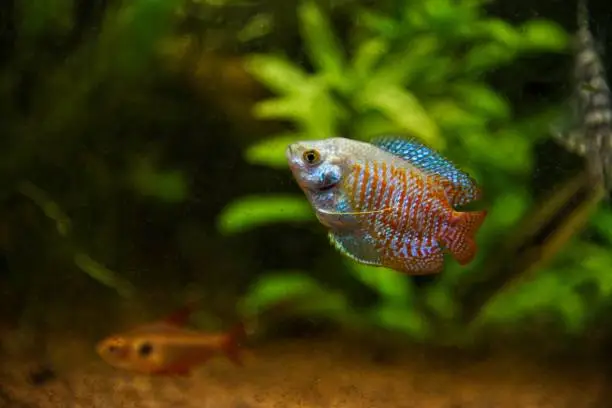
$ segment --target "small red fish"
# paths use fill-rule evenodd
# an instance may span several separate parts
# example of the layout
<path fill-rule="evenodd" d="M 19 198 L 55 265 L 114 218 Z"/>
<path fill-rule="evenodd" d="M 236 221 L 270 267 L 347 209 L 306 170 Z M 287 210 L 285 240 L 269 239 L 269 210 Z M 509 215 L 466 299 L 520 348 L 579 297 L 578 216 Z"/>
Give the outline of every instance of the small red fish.
<path fill-rule="evenodd" d="M 204 364 L 210 359 L 220 354 L 224 354 L 231 362 L 238 366 L 242 366 L 239 342 L 246 337 L 244 324 L 240 323 L 226 333 L 209 333 L 183 328 L 194 309 L 195 304 L 190 304 L 179 310 L 162 320 L 142 326 L 128 332 L 111 336 L 99 342 L 96 347 L 96 351 L 101 358 L 113 367 L 139 373 L 153 375 L 169 375 L 188 376 L 196 368 Z"/>

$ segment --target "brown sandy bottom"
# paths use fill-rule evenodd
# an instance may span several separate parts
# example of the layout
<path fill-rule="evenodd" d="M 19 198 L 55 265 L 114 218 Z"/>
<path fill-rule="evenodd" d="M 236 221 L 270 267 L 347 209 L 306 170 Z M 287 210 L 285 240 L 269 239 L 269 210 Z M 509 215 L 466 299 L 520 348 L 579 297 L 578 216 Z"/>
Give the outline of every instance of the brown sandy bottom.
<path fill-rule="evenodd" d="M 261 407 L 290 408 L 294 407 L 313 408 L 341 407 L 456 408 L 606 407 L 602 401 L 606 380 L 600 370 L 569 363 L 563 368 L 557 364 L 545 364 L 514 357 L 462 358 L 447 353 L 417 352 L 382 363 L 374 361 L 371 353 L 345 342 L 326 340 L 301 340 L 279 342 L 250 349 L 243 368 L 233 366 L 225 360 L 217 359 L 196 372 L 189 378 L 155 378 L 132 375 L 114 370 L 93 358 L 59 374 L 59 378 L 44 385 L 34 386 L 26 380 L 31 363 L 4 362 L 4 372 L 0 380 L 0 407 L 45 408 L 113 408 L 117 407 L 148 408 L 252 408 Z"/>

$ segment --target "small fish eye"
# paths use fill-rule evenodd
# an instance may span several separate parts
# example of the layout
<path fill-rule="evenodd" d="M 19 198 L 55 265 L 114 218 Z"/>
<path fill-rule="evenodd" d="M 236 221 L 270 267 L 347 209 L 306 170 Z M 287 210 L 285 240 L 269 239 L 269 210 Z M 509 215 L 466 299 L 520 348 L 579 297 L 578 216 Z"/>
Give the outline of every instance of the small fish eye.
<path fill-rule="evenodd" d="M 140 345 L 138 349 L 138 354 L 142 357 L 146 357 L 150 355 L 152 353 L 153 349 L 152 345 L 149 343 L 144 343 Z"/>
<path fill-rule="evenodd" d="M 112 353 L 114 353 L 118 351 L 118 347 L 117 346 L 113 344 L 113 345 L 108 346 L 108 351 Z"/>
<path fill-rule="evenodd" d="M 316 164 L 320 159 L 320 154 L 315 150 L 309 150 L 304 152 L 302 156 L 304 161 L 308 163 L 309 164 Z"/>

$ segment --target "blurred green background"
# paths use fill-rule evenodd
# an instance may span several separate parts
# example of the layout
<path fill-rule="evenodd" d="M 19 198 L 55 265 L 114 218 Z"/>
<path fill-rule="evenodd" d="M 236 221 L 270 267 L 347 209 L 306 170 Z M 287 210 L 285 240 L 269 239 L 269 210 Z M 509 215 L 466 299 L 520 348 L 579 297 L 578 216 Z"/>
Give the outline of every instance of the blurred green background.
<path fill-rule="evenodd" d="M 0 273 L 4 319 L 37 325 L 66 327 L 92 318 L 73 304 L 95 304 L 106 311 L 138 297 L 164 308 L 176 306 L 192 291 L 204 296 L 211 320 L 252 313 L 292 294 L 304 301 L 287 313 L 369 332 L 398 333 L 418 342 L 464 344 L 493 334 L 567 344 L 596 327 L 608 334 L 610 325 L 603 320 L 612 289 L 612 211 L 589 202 L 579 210 L 588 221 L 585 229 L 558 245 L 545 238 L 531 243 L 524 226 L 566 231 L 569 217 L 544 216 L 539 212 L 568 199 L 560 193 L 580 171 L 581 162 L 550 141 L 550 128 L 565 114 L 571 68 L 570 42 L 575 6 L 567 3 L 562 10 L 543 2 L 536 11 L 528 2 L 499 3 L 476 0 L 295 1 L 279 0 L 165 0 L 101 1 L 60 0 L 33 2 L 13 0 L 2 12 L 0 88 L 2 192 L 2 269 Z M 480 250 L 477 260 L 463 269 L 451 261 L 443 274 L 425 286 L 397 272 L 357 265 L 334 251 L 286 167 L 284 149 L 291 141 L 341 136 L 364 140 L 388 133 L 413 135 L 435 148 L 474 176 L 484 188 L 489 215 L 478 237 Z M 518 248 L 524 243 L 545 248 L 552 257 L 540 265 L 541 256 L 521 258 Z M 511 287 L 477 284 L 508 279 L 529 270 L 529 279 Z M 464 304 L 480 296 L 469 319 L 461 318 Z"/>

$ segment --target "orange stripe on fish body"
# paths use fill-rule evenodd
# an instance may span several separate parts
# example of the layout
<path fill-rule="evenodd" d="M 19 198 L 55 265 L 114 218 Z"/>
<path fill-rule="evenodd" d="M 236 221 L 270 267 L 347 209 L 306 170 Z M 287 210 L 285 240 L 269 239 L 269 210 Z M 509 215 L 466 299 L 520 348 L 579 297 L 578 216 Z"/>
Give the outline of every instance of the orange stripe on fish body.
<path fill-rule="evenodd" d="M 474 258 L 476 251 L 474 236 L 486 216 L 486 212 L 456 212 L 449 203 L 448 190 L 448 183 L 443 184 L 441 178 L 433 174 L 428 174 L 412 166 L 398 166 L 384 162 L 369 161 L 371 162 L 355 163 L 344 185 L 350 204 L 362 229 L 369 234 L 384 266 L 411 274 L 423 274 L 440 272 L 444 266 L 443 248 L 447 249 L 458 262 L 463 265 L 468 263 Z"/>

